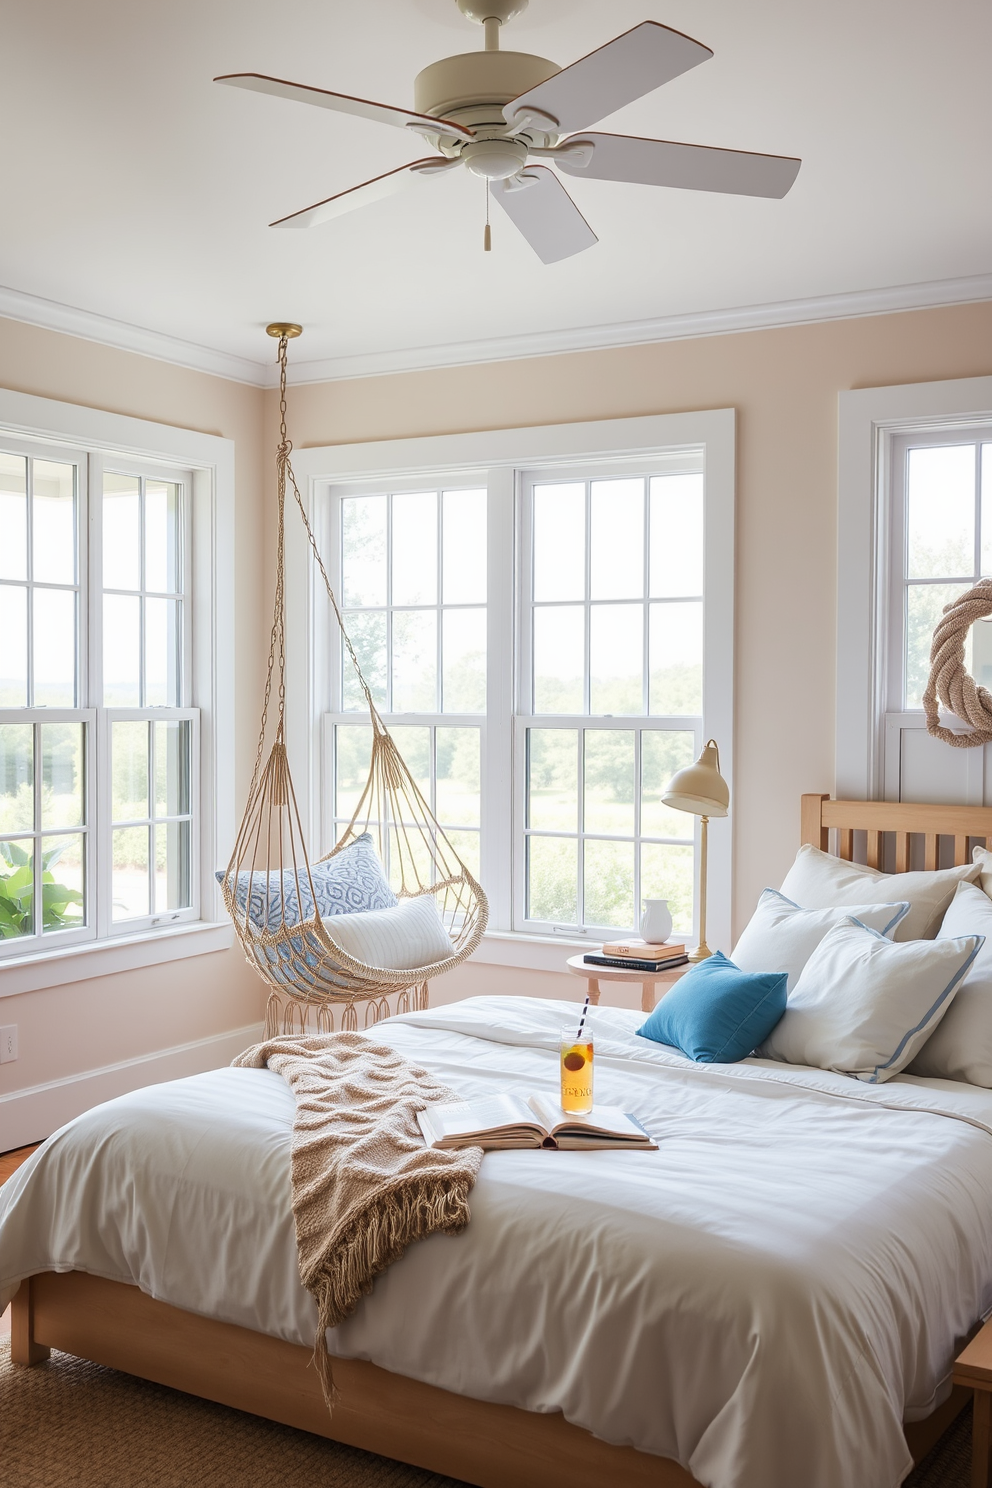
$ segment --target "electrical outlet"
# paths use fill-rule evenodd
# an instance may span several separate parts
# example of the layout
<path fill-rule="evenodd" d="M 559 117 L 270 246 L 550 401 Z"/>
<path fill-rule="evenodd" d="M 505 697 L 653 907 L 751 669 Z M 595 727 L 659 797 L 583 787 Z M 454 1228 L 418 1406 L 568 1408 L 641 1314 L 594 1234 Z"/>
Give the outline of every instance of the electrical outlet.
<path fill-rule="evenodd" d="M 16 1061 L 18 1057 L 18 1030 L 17 1025 L 0 1026 L 0 1064 Z"/>

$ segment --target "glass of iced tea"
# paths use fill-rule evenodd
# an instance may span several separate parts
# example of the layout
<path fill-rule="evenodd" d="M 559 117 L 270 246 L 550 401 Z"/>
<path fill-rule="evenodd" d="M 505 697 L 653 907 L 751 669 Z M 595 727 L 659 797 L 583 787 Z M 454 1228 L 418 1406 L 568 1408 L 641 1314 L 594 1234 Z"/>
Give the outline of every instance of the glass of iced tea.
<path fill-rule="evenodd" d="M 573 1031 L 563 1031 L 560 1044 L 561 1105 L 564 1112 L 570 1114 L 588 1114 L 593 1108 L 593 1074 L 594 1044 L 592 1034 L 584 1031 L 577 1039 Z"/>

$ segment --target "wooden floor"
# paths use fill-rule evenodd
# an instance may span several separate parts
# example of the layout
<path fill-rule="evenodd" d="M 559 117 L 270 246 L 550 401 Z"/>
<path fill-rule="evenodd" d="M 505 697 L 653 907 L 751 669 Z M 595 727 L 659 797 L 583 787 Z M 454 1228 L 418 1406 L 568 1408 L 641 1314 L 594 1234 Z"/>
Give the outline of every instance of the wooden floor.
<path fill-rule="evenodd" d="M 39 1144 L 16 1149 L 0 1154 L 0 1186 L 4 1183 L 31 1154 Z M 0 1336 L 4 1336 L 10 1332 L 10 1306 L 0 1316 Z"/>
<path fill-rule="evenodd" d="M 36 1149 L 39 1143 L 0 1154 L 0 1184 L 4 1183 L 16 1170 Z"/>

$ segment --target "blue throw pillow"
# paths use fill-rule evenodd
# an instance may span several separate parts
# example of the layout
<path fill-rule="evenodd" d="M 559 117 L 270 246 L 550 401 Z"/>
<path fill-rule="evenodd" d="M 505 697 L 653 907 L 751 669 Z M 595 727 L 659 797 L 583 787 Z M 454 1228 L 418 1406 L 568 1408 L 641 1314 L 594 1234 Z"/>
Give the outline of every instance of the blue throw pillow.
<path fill-rule="evenodd" d="M 236 898 L 239 907 L 244 911 L 250 888 L 249 917 L 260 928 L 275 932 L 284 924 L 292 925 L 313 917 L 315 899 L 317 912 L 322 917 L 396 907 L 398 901 L 386 879 L 370 834 L 366 832 L 333 857 L 310 865 L 314 896 L 310 892 L 310 882 L 301 866 L 298 878 L 294 870 L 242 872 L 238 874 Z M 216 872 L 217 881 L 223 883 L 226 870 Z"/>
<path fill-rule="evenodd" d="M 692 966 L 661 1000 L 637 1033 L 673 1047 L 695 1061 L 727 1063 L 742 1060 L 767 1038 L 786 1010 L 788 973 L 745 973 L 719 951 L 708 959 Z"/>

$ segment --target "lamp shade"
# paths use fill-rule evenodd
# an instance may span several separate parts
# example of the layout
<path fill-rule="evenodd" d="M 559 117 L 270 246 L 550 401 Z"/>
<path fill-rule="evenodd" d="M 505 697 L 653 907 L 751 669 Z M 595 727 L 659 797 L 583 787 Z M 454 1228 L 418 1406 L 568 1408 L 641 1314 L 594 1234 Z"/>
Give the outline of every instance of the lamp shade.
<path fill-rule="evenodd" d="M 720 772 L 718 746 L 712 738 L 706 745 L 695 763 L 677 772 L 670 781 L 662 798 L 662 803 L 666 806 L 693 814 L 710 817 L 724 817 L 728 814 L 729 800 L 729 787 Z"/>

